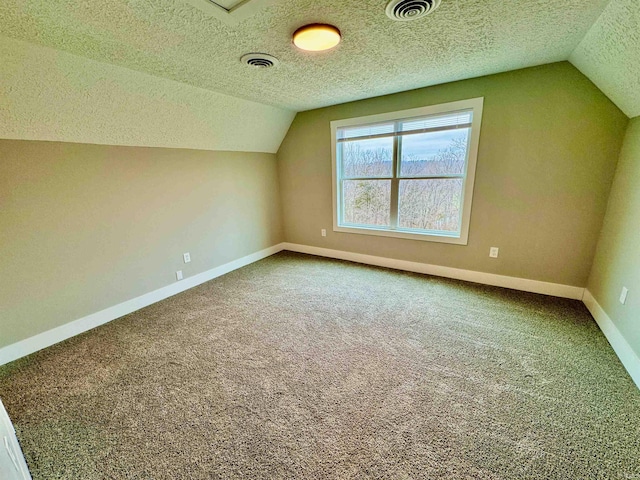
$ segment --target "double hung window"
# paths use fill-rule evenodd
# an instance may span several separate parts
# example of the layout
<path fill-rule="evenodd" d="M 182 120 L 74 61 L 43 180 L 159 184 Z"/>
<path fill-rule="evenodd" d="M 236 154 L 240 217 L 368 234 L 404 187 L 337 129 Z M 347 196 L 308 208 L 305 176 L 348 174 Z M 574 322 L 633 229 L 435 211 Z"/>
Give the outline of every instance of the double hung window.
<path fill-rule="evenodd" d="M 400 237 L 463 244 L 467 244 L 483 99 L 474 99 L 392 113 L 331 122 L 333 148 L 334 198 L 334 231 Z"/>

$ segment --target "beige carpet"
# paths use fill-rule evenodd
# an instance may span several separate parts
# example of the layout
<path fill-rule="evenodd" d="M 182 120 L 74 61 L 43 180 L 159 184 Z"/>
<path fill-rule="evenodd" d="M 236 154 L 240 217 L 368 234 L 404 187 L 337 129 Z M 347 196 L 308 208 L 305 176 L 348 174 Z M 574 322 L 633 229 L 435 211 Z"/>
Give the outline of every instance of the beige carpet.
<path fill-rule="evenodd" d="M 581 302 L 572 301 L 283 252 L 0 369 L 0 395 L 13 419 L 34 479 L 511 479 L 640 479 L 640 395 Z"/>

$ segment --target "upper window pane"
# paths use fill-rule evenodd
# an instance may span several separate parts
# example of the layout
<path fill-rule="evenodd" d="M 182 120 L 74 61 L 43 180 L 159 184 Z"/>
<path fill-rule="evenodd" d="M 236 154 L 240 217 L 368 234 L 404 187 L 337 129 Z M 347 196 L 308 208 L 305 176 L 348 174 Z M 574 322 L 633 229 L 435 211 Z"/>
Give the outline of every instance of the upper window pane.
<path fill-rule="evenodd" d="M 346 141 L 339 143 L 342 152 L 342 174 L 344 178 L 392 177 L 393 167 L 393 137 L 383 137 L 374 139 Z"/>
<path fill-rule="evenodd" d="M 377 135 L 392 134 L 395 130 L 395 123 L 384 122 L 386 123 L 373 124 L 360 126 L 346 127 L 340 128 L 337 133 L 337 139 L 350 139 Z"/>
<path fill-rule="evenodd" d="M 401 151 L 400 176 L 405 177 L 432 176 L 458 174 L 463 175 L 466 170 L 466 161 L 468 141 L 470 128 L 455 130 L 449 130 L 417 134 L 403 135 L 401 139 Z"/>
<path fill-rule="evenodd" d="M 401 122 L 400 132 L 404 132 L 417 131 L 427 129 L 447 129 L 468 126 L 472 123 L 473 115 L 473 110 L 463 110 L 461 111 L 453 112 L 429 116 L 421 118 L 411 119 L 405 120 Z"/>

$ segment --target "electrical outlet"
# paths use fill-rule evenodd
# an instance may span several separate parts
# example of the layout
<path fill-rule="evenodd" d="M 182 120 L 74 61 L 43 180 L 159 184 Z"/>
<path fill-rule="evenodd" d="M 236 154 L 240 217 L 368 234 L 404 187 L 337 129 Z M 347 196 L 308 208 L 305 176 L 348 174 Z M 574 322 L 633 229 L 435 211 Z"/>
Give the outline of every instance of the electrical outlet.
<path fill-rule="evenodd" d="M 625 304 L 626 302 L 627 297 L 628 293 L 628 289 L 625 287 L 623 287 L 620 295 L 619 300 L 621 304 Z"/>
<path fill-rule="evenodd" d="M 321 229 L 321 235 L 322 237 L 326 237 L 327 235 L 326 229 Z"/>
<path fill-rule="evenodd" d="M 180 269 L 179 271 L 176 271 L 176 278 L 178 281 L 183 279 L 183 273 Z"/>
<path fill-rule="evenodd" d="M 498 258 L 499 254 L 499 248 L 497 247 L 491 247 L 490 250 L 489 256 L 492 258 Z"/>
<path fill-rule="evenodd" d="M 190 253 L 188 252 L 183 254 L 184 263 L 190 263 L 191 259 L 190 257 Z"/>

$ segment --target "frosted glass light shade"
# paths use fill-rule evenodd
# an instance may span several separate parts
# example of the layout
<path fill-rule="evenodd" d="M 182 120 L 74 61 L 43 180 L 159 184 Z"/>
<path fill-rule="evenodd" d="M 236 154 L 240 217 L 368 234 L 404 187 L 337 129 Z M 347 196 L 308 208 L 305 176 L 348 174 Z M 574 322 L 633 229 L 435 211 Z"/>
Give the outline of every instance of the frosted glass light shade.
<path fill-rule="evenodd" d="M 302 50 L 309 51 L 322 51 L 331 49 L 340 43 L 341 39 L 340 31 L 334 26 L 322 24 L 311 24 L 299 28 L 293 35 L 293 41 L 294 45 Z"/>

